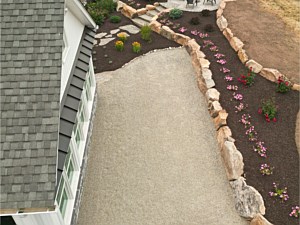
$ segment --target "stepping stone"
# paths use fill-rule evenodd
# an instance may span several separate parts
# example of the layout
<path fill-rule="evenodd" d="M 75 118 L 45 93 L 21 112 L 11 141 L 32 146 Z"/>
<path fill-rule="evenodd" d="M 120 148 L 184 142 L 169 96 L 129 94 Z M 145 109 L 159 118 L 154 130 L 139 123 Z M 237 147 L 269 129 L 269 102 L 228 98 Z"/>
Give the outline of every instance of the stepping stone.
<path fill-rule="evenodd" d="M 136 34 L 141 30 L 139 28 L 133 25 L 127 25 L 119 27 L 122 31 L 123 30 L 127 31 L 131 34 Z"/>
<path fill-rule="evenodd" d="M 143 25 L 147 25 L 150 23 L 148 22 L 147 22 L 144 20 L 138 17 L 131 20 L 133 21 L 133 22 L 140 27 L 145 26 Z"/>
<path fill-rule="evenodd" d="M 112 36 L 112 34 L 108 35 L 106 35 L 105 38 L 111 38 Z"/>
<path fill-rule="evenodd" d="M 148 22 L 151 22 L 152 18 L 152 17 L 146 14 L 140 16 L 138 17 Z"/>
<path fill-rule="evenodd" d="M 111 30 L 110 33 L 111 34 L 115 34 L 121 30 L 119 29 L 113 29 L 115 30 Z"/>
<path fill-rule="evenodd" d="M 97 34 L 96 33 L 95 38 L 96 38 L 100 39 L 106 35 L 108 34 L 104 32 L 101 33 Z"/>
<path fill-rule="evenodd" d="M 114 37 L 110 38 L 108 38 L 100 39 L 99 47 L 100 46 L 102 46 L 107 44 L 116 38 Z"/>

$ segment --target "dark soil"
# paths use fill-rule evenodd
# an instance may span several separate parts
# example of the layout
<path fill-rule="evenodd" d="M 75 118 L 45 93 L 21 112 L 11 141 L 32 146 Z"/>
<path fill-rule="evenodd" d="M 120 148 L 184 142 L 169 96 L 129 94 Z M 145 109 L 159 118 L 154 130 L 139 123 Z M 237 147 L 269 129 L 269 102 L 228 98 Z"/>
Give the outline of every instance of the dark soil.
<path fill-rule="evenodd" d="M 162 49 L 170 47 L 179 47 L 180 45 L 161 36 L 156 33 L 152 32 L 152 41 L 149 43 L 142 39 L 140 33 L 133 35 L 131 34 L 125 43 L 124 50 L 121 52 L 117 51 L 114 46 L 117 39 L 113 40 L 104 47 L 102 46 L 94 46 L 93 52 L 94 50 L 97 53 L 93 56 L 94 58 L 95 73 L 106 71 L 112 71 L 117 69 L 121 67 L 136 57 L 144 54 L 152 50 L 157 49 Z M 131 20 L 125 17 L 119 12 L 116 12 L 111 15 L 117 15 L 122 17 L 121 22 L 116 24 L 110 23 L 108 19 L 98 30 L 97 33 L 105 32 L 108 33 L 112 30 L 124 25 L 132 24 Z M 136 41 L 141 44 L 141 51 L 138 53 L 134 53 L 132 50 L 132 43 Z M 111 65 L 108 61 L 112 61 Z M 109 57 L 105 57 L 106 54 Z"/>
<path fill-rule="evenodd" d="M 247 184 L 256 188 L 261 194 L 265 202 L 266 210 L 266 218 L 271 222 L 277 225 L 288 225 L 298 224 L 298 219 L 289 217 L 292 206 L 299 205 L 299 157 L 295 142 L 295 126 L 296 116 L 299 109 L 299 92 L 291 91 L 285 94 L 275 93 L 276 84 L 266 80 L 258 75 L 255 78 L 255 82 L 253 86 L 247 88 L 240 84 L 237 80 L 241 73 L 245 73 L 246 69 L 230 46 L 228 42 L 215 24 L 215 11 L 208 17 L 203 17 L 198 13 L 192 13 L 184 12 L 183 17 L 176 21 L 188 29 L 185 34 L 195 39 L 200 45 L 202 50 L 206 55 L 207 59 L 211 62 L 210 66 L 217 89 L 221 93 L 220 102 L 222 106 L 229 113 L 228 120 L 228 124 L 232 131 L 233 137 L 236 141 L 236 145 L 243 155 L 245 166 L 244 170 Z M 105 49 L 102 47 L 95 47 L 97 61 L 93 62 L 96 67 L 96 73 L 104 71 L 114 70 L 120 67 L 132 59 L 153 49 L 165 48 L 170 46 L 175 47 L 178 45 L 154 33 L 150 44 L 142 41 L 139 34 L 130 36 L 123 52 L 117 52 L 114 46 L 114 41 L 109 43 Z M 263 158 L 253 151 L 253 142 L 248 141 L 244 127 L 239 121 L 243 113 L 249 113 L 252 117 L 251 121 L 258 133 L 258 139 L 264 142 L 267 149 L 267 158 Z M 277 122 L 266 122 L 263 116 L 257 113 L 261 99 L 275 97 L 278 108 Z M 273 190 L 272 182 L 278 182 L 281 188 L 287 186 L 289 198 L 287 202 L 282 203 L 270 197 L 268 192 Z M 242 112 L 236 113 L 234 107 L 239 104 L 236 100 L 232 100 L 232 96 L 233 92 L 226 89 L 227 84 L 232 84 L 237 85 L 239 89 L 237 92 L 243 94 L 243 103 L 248 104 L 248 108 Z M 218 53 L 225 54 L 226 64 L 221 66 L 213 55 L 218 52 L 211 52 L 208 47 L 203 47 L 203 40 L 211 40 L 219 49 Z M 208 33 L 210 37 L 202 39 L 189 33 L 192 30 L 197 30 L 205 33 L 204 28 L 207 24 L 211 24 L 215 31 Z M 273 175 L 268 176 L 262 176 L 259 170 L 261 163 L 267 163 L 274 167 Z M 106 32 L 112 29 L 116 29 L 121 24 L 114 24 L 106 22 L 97 32 Z M 220 70 L 223 66 L 231 70 L 230 74 L 235 80 L 227 83 L 224 79 L 224 75 Z M 134 41 L 139 41 L 142 45 L 142 51 L 138 54 L 132 52 L 130 44 Z M 191 25 L 189 22 L 192 17 L 199 17 L 200 25 Z M 121 25 L 129 24 L 130 20 L 122 16 Z M 108 64 L 109 59 L 113 61 L 113 64 Z M 103 57 L 106 53 L 109 57 L 107 58 Z"/>

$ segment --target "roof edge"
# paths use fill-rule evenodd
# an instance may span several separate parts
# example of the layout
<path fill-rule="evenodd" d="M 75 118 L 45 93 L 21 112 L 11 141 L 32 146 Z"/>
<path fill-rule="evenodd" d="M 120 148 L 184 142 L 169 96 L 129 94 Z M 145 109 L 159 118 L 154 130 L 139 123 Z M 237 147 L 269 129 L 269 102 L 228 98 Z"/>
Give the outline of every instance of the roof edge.
<path fill-rule="evenodd" d="M 95 29 L 97 28 L 97 25 L 89 14 L 79 0 L 66 0 L 66 7 L 70 9 L 80 20 L 86 26 L 90 28 Z"/>
<path fill-rule="evenodd" d="M 44 212 L 55 211 L 55 206 L 51 207 L 43 208 L 27 208 L 11 209 L 0 209 L 0 214 L 1 216 L 12 215 L 18 214 L 35 213 L 39 213 Z"/>

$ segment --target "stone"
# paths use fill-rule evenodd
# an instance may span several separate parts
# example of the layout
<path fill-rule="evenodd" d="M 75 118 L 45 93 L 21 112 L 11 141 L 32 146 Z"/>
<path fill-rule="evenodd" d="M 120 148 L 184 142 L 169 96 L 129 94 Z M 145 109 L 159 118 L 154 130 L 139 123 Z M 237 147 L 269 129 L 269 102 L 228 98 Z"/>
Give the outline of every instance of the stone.
<path fill-rule="evenodd" d="M 213 79 L 206 79 L 204 80 L 206 87 L 207 88 L 211 88 L 215 87 L 215 83 Z"/>
<path fill-rule="evenodd" d="M 93 43 L 93 45 L 97 45 L 98 41 L 99 40 L 94 40 Z"/>
<path fill-rule="evenodd" d="M 199 45 L 195 40 L 196 39 L 192 39 L 190 40 L 189 40 L 186 46 L 185 45 L 187 51 L 191 56 L 192 52 L 200 50 L 200 46 Z"/>
<path fill-rule="evenodd" d="M 244 44 L 239 38 L 235 37 L 233 37 L 232 39 L 231 37 L 230 43 L 231 47 L 237 52 L 239 50 L 243 48 Z"/>
<path fill-rule="evenodd" d="M 95 35 L 95 37 L 96 39 L 100 39 L 108 34 L 104 32 L 100 33 L 99 33 Z"/>
<path fill-rule="evenodd" d="M 252 71 L 255 73 L 260 73 L 263 67 L 263 66 L 258 63 L 255 61 L 251 59 L 252 60 L 248 60 L 245 65 L 246 65 L 246 67 L 250 68 L 248 69 L 252 68 Z"/>
<path fill-rule="evenodd" d="M 137 14 L 136 9 L 132 8 L 132 7 L 125 4 L 124 4 L 121 11 L 123 15 L 129 18 L 133 18 L 137 16 Z"/>
<path fill-rule="evenodd" d="M 243 49 L 239 49 L 238 52 L 238 56 L 241 62 L 244 64 L 249 60 L 248 55 L 247 55 L 245 50 Z"/>
<path fill-rule="evenodd" d="M 212 101 L 219 101 L 220 93 L 217 89 L 213 88 L 209 88 L 211 89 L 208 89 L 206 93 L 205 94 L 205 95 L 207 102 Z"/>
<path fill-rule="evenodd" d="M 200 78 L 198 73 L 198 80 L 197 78 L 198 83 L 197 81 L 198 87 L 199 89 L 202 94 L 205 94 L 207 90 L 206 84 L 204 82 L 201 78 L 201 76 Z"/>
<path fill-rule="evenodd" d="M 151 21 L 149 24 L 149 26 L 151 29 L 152 30 L 157 33 L 159 34 L 161 31 L 161 24 L 159 22 L 155 21 Z"/>
<path fill-rule="evenodd" d="M 224 10 L 226 6 L 226 2 L 225 1 L 221 1 L 219 5 L 219 9 L 220 9 Z"/>
<path fill-rule="evenodd" d="M 259 74 L 268 80 L 272 81 L 273 82 L 277 82 L 277 81 L 280 76 L 283 76 L 278 70 L 270 68 L 262 68 L 260 72 L 261 73 Z"/>
<path fill-rule="evenodd" d="M 122 10 L 125 3 L 121 2 L 123 1 L 119 1 L 118 0 L 117 5 L 116 11 L 121 11 Z"/>
<path fill-rule="evenodd" d="M 226 28 L 223 30 L 223 34 L 228 41 L 230 42 L 233 37 L 233 34 L 231 30 L 232 29 Z"/>
<path fill-rule="evenodd" d="M 133 25 L 125 25 L 118 28 L 122 29 L 120 30 L 124 30 L 130 33 L 131 34 L 136 34 L 140 32 L 140 30 L 137 26 Z"/>
<path fill-rule="evenodd" d="M 100 46 L 102 46 L 107 44 L 116 38 L 114 37 L 110 38 L 108 38 L 100 39 L 99 47 Z"/>
<path fill-rule="evenodd" d="M 189 40 L 191 40 L 191 38 L 185 35 L 177 33 L 174 33 L 173 37 L 172 39 L 177 43 L 183 46 L 186 46 Z"/>
<path fill-rule="evenodd" d="M 110 35 L 106 35 L 105 38 L 111 38 L 112 36 L 112 34 L 108 34 Z"/>
<path fill-rule="evenodd" d="M 229 127 L 228 126 L 224 126 L 220 128 L 217 132 L 217 141 L 220 151 L 221 151 L 226 140 L 227 141 L 231 141 L 232 143 L 231 139 L 232 133 Z"/>
<path fill-rule="evenodd" d="M 158 17 L 158 15 L 156 15 L 152 17 L 151 21 L 157 21 Z"/>
<path fill-rule="evenodd" d="M 264 215 L 265 213 L 265 208 L 263 199 L 259 192 L 254 188 L 253 187 L 246 184 L 245 179 L 246 178 L 240 177 L 237 180 L 229 182 L 233 190 L 235 204 L 235 208 L 240 216 L 245 218 L 248 219 L 253 219 L 257 214 L 261 214 Z"/>
<path fill-rule="evenodd" d="M 300 91 L 300 85 L 298 84 L 293 84 L 291 88 L 291 89 L 296 91 Z"/>
<path fill-rule="evenodd" d="M 212 73 L 210 69 L 206 68 L 202 68 L 202 77 L 205 79 L 211 79 L 212 77 Z"/>
<path fill-rule="evenodd" d="M 158 6 L 161 4 L 159 2 L 155 2 L 153 5 L 157 7 Z"/>
<path fill-rule="evenodd" d="M 227 121 L 228 113 L 227 114 L 226 110 L 221 110 L 216 118 L 213 119 L 215 127 L 217 131 L 221 128 L 220 127 L 227 125 Z"/>
<path fill-rule="evenodd" d="M 173 37 L 175 32 L 172 30 L 167 26 L 162 26 L 161 29 L 160 34 L 170 40 L 172 40 Z"/>
<path fill-rule="evenodd" d="M 211 116 L 211 117 L 215 118 L 222 109 L 222 108 L 219 102 L 217 101 L 210 101 L 208 105 L 208 110 Z"/>
<path fill-rule="evenodd" d="M 140 8 L 139 10 L 138 8 L 136 12 L 138 16 L 143 15 L 147 13 L 147 9 L 145 8 Z"/>
<path fill-rule="evenodd" d="M 221 150 L 221 157 L 222 157 L 225 168 L 226 174 L 229 181 L 238 179 L 244 172 L 244 166 L 242 154 L 237 149 L 234 143 L 233 142 L 225 141 Z"/>
<path fill-rule="evenodd" d="M 260 214 L 256 214 L 254 218 L 251 220 L 250 225 L 274 225 L 271 223 L 264 217 Z"/>
<path fill-rule="evenodd" d="M 227 29 L 228 24 L 227 20 L 224 16 L 220 16 L 217 20 L 217 24 L 220 30 L 223 31 L 226 27 Z"/>
<path fill-rule="evenodd" d="M 223 9 L 219 8 L 216 13 L 216 17 L 217 19 L 223 15 Z"/>
<path fill-rule="evenodd" d="M 153 5 L 147 4 L 146 7 L 147 10 L 155 10 L 157 8 Z"/>
<path fill-rule="evenodd" d="M 113 29 L 115 30 L 111 30 L 110 33 L 111 34 L 115 34 L 119 32 L 121 30 L 119 29 Z"/>
<path fill-rule="evenodd" d="M 208 60 L 204 58 L 200 58 L 199 60 L 200 62 L 201 68 L 209 68 L 210 63 L 209 60 Z"/>

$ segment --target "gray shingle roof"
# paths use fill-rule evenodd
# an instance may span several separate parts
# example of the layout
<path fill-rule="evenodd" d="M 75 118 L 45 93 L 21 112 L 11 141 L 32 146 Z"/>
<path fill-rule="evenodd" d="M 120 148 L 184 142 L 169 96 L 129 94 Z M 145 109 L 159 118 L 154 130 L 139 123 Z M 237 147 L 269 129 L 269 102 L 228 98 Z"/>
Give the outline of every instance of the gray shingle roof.
<path fill-rule="evenodd" d="M 64 0 L 9 0 L 1 4 L 1 72 L 0 89 L 1 125 L 0 129 L 1 139 L 0 164 L 1 178 L 0 193 L 1 197 L 0 202 L 2 209 L 35 208 L 50 207 L 54 205 L 56 177 L 56 168 L 58 141 L 59 121 L 61 63 L 63 36 Z"/>

